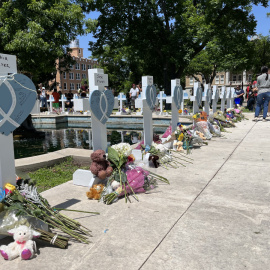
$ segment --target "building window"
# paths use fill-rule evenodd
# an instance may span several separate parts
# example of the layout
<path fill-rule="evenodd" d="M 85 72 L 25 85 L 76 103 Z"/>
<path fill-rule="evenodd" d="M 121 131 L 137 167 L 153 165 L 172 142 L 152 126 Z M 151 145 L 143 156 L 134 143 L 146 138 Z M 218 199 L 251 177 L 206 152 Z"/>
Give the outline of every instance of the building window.
<path fill-rule="evenodd" d="M 79 54 L 81 54 L 81 49 L 79 49 Z"/>
<path fill-rule="evenodd" d="M 74 83 L 70 83 L 70 90 L 75 90 L 74 85 Z"/>
<path fill-rule="evenodd" d="M 70 69 L 73 69 L 74 68 L 73 65 L 70 65 Z"/>
<path fill-rule="evenodd" d="M 64 83 L 64 90 L 67 90 L 67 83 Z"/>
<path fill-rule="evenodd" d="M 85 71 L 86 69 L 86 64 L 81 64 L 81 69 Z"/>
<path fill-rule="evenodd" d="M 215 83 L 218 84 L 219 84 L 219 75 L 216 75 L 215 78 Z"/>
<path fill-rule="evenodd" d="M 233 81 L 235 82 L 237 80 L 237 76 L 235 75 L 233 75 Z"/>
<path fill-rule="evenodd" d="M 86 74 L 82 74 L 82 79 L 86 79 Z"/>
<path fill-rule="evenodd" d="M 91 65 L 89 65 L 88 64 L 87 69 L 91 69 Z"/>
<path fill-rule="evenodd" d="M 220 84 L 224 84 L 224 75 L 221 75 L 220 78 Z"/>
<path fill-rule="evenodd" d="M 238 81 L 242 81 L 242 75 L 238 75 Z"/>
<path fill-rule="evenodd" d="M 66 79 L 66 72 L 63 72 L 63 79 Z"/>
<path fill-rule="evenodd" d="M 189 79 L 190 85 L 193 85 L 194 83 L 193 77 L 190 77 Z"/>
<path fill-rule="evenodd" d="M 69 73 L 69 79 L 72 80 L 74 79 L 74 73 Z"/>
<path fill-rule="evenodd" d="M 80 64 L 78 63 L 76 63 L 75 68 L 76 70 L 80 70 Z"/>
<path fill-rule="evenodd" d="M 80 73 L 76 73 L 76 80 L 80 80 Z"/>
<path fill-rule="evenodd" d="M 79 83 L 77 83 L 77 89 L 78 91 L 81 87 L 81 84 Z"/>

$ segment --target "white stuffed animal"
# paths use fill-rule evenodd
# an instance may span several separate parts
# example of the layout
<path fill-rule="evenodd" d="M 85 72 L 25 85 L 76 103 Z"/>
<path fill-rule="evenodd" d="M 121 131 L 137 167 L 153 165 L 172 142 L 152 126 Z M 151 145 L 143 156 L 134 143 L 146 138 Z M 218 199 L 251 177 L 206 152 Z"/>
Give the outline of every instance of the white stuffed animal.
<path fill-rule="evenodd" d="M 6 246 L 7 245 L 4 245 L 0 246 L 0 253 L 3 257 L 4 259 L 8 260 L 12 260 L 18 257 L 18 256 L 23 260 L 27 260 L 32 258 L 35 252 L 36 248 L 35 242 L 31 240 L 34 237 L 38 238 L 41 234 L 37 232 L 28 227 L 23 225 L 13 229 L 9 230 L 8 233 L 12 235 L 15 241 Z"/>

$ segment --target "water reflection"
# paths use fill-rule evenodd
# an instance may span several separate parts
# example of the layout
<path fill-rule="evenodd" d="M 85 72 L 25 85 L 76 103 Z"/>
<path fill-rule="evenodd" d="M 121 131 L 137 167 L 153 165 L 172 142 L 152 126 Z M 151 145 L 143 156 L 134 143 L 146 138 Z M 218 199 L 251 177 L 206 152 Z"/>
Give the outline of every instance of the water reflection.
<path fill-rule="evenodd" d="M 68 148 L 73 148 L 92 149 L 92 134 L 91 129 L 68 129 L 52 130 L 47 129 L 43 130 L 39 130 L 45 133 L 45 138 L 31 138 L 16 140 L 14 140 L 14 147 L 15 159 L 20 158 L 34 156 L 56 151 L 61 149 Z M 108 145 L 113 144 L 111 145 L 121 142 L 126 142 L 132 144 L 137 143 L 142 140 L 143 136 L 143 131 L 126 131 L 107 130 L 107 135 Z"/>

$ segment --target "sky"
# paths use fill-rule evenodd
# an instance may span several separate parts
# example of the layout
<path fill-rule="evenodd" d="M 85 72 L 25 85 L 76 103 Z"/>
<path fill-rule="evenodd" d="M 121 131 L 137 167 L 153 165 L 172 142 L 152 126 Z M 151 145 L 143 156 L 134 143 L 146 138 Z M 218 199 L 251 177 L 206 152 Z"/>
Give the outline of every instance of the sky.
<path fill-rule="evenodd" d="M 253 6 L 252 14 L 253 13 L 254 14 L 257 21 L 257 26 L 256 30 L 257 34 L 261 34 L 264 36 L 270 35 L 270 17 L 268 18 L 266 13 L 270 13 L 270 7 L 266 8 L 265 8 L 261 6 Z M 89 47 L 88 45 L 89 41 L 93 41 L 94 40 L 93 35 L 89 34 L 86 36 L 78 36 L 79 41 L 80 43 L 80 47 L 84 49 L 83 51 L 85 59 L 86 58 L 91 57 L 91 53 L 88 49 Z M 99 14 L 98 12 L 91 12 L 88 16 L 93 19 L 97 19 L 97 18 Z"/>

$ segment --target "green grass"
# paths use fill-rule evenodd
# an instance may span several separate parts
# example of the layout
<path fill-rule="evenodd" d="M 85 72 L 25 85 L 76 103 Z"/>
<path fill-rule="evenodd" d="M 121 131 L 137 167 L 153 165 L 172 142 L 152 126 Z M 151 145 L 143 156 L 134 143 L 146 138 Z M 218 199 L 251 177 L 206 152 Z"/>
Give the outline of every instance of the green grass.
<path fill-rule="evenodd" d="M 28 172 L 29 175 L 32 180 L 35 180 L 36 184 L 38 188 L 38 192 L 41 192 L 49 189 L 66 182 L 72 180 L 73 173 L 78 169 L 89 169 L 89 166 L 82 166 L 79 164 L 73 161 L 72 157 L 70 157 L 65 161 L 52 167 L 38 169 L 38 170 L 32 172 Z"/>

